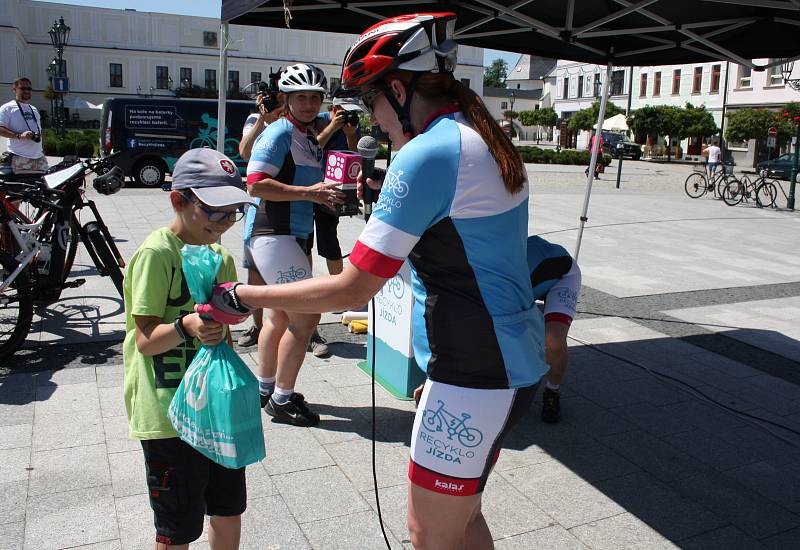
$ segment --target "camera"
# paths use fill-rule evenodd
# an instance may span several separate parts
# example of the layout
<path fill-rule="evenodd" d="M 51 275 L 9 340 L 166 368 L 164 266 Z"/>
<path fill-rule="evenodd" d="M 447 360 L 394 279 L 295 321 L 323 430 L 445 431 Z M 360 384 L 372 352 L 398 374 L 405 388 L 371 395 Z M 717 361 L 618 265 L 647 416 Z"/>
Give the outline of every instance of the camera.
<path fill-rule="evenodd" d="M 41 134 L 37 132 L 34 132 L 31 139 L 35 142 L 38 143 L 41 141 Z"/>
<path fill-rule="evenodd" d="M 256 97 L 264 97 L 263 104 L 267 111 L 273 111 L 278 105 L 277 90 L 272 89 L 267 82 L 258 82 L 258 92 Z"/>
<path fill-rule="evenodd" d="M 344 114 L 345 124 L 353 126 L 359 126 L 359 114 L 354 111 L 345 111 Z"/>

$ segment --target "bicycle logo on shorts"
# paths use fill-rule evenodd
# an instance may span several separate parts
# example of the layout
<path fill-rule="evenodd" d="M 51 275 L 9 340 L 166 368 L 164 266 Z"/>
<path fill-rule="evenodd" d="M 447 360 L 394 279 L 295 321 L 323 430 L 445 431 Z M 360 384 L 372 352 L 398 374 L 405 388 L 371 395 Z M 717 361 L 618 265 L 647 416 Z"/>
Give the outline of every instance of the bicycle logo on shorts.
<path fill-rule="evenodd" d="M 286 271 L 278 271 L 278 277 L 275 282 L 279 284 L 287 283 L 299 280 L 305 278 L 307 275 L 307 270 L 303 268 L 297 268 L 292 266 Z"/>
<path fill-rule="evenodd" d="M 450 441 L 455 435 L 463 447 L 476 447 L 482 442 L 483 436 L 482 432 L 476 428 L 466 426 L 466 421 L 470 419 L 471 415 L 467 413 L 461 413 L 461 418 L 459 418 L 445 409 L 445 403 L 441 400 L 437 400 L 438 404 L 438 408 L 434 410 L 430 409 L 423 410 L 422 426 L 428 431 L 433 433 L 446 431 Z"/>

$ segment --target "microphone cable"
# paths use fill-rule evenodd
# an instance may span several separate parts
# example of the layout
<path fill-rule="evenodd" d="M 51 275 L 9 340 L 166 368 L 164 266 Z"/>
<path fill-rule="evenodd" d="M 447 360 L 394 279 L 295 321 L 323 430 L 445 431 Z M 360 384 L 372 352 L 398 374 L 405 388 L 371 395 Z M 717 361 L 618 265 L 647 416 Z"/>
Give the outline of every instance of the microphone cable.
<path fill-rule="evenodd" d="M 370 322 L 372 330 L 371 338 L 372 346 L 371 373 L 371 459 L 373 483 L 375 492 L 376 507 L 381 530 L 387 549 L 392 550 L 384 525 L 380 503 L 377 478 L 376 463 L 376 388 L 375 384 L 376 368 L 376 333 L 375 302 L 374 297 L 371 300 L 372 309 Z"/>

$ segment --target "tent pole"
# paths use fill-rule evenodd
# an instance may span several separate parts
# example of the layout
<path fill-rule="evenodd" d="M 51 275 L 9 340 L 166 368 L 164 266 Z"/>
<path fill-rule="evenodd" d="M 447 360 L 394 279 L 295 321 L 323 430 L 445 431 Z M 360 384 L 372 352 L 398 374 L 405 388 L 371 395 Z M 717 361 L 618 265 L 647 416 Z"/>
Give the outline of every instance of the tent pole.
<path fill-rule="evenodd" d="M 606 69 L 606 77 L 603 84 L 601 102 L 596 125 L 596 137 L 592 148 L 589 168 L 587 176 L 587 186 L 586 191 L 577 240 L 573 257 L 577 261 L 580 249 L 585 224 L 588 219 L 587 215 L 595 168 L 598 160 L 600 145 L 600 140 L 602 136 L 602 125 L 605 117 L 605 113 L 608 99 L 612 69 L 612 64 L 609 62 Z"/>
<path fill-rule="evenodd" d="M 216 147 L 219 152 L 225 154 L 224 144 L 225 140 L 226 118 L 227 84 L 227 54 L 229 34 L 229 24 L 224 22 L 220 26 L 220 53 L 219 64 L 218 87 L 218 114 L 217 143 Z"/>

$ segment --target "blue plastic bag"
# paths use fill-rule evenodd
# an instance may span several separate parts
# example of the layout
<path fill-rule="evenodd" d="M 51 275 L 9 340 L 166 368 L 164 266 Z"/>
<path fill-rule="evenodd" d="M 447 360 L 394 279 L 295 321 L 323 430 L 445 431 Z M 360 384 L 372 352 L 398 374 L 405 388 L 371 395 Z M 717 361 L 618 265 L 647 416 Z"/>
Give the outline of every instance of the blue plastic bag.
<path fill-rule="evenodd" d="M 224 341 L 215 346 L 201 346 L 187 370 L 170 404 L 168 416 L 179 437 L 205 456 L 226 468 L 240 468 L 259 461 L 265 457 L 265 450 L 257 379 L 232 348 Z M 182 267 L 187 286 L 196 303 L 208 303 L 217 272 L 222 262 L 222 257 L 206 246 L 185 245 L 182 250 Z"/>

